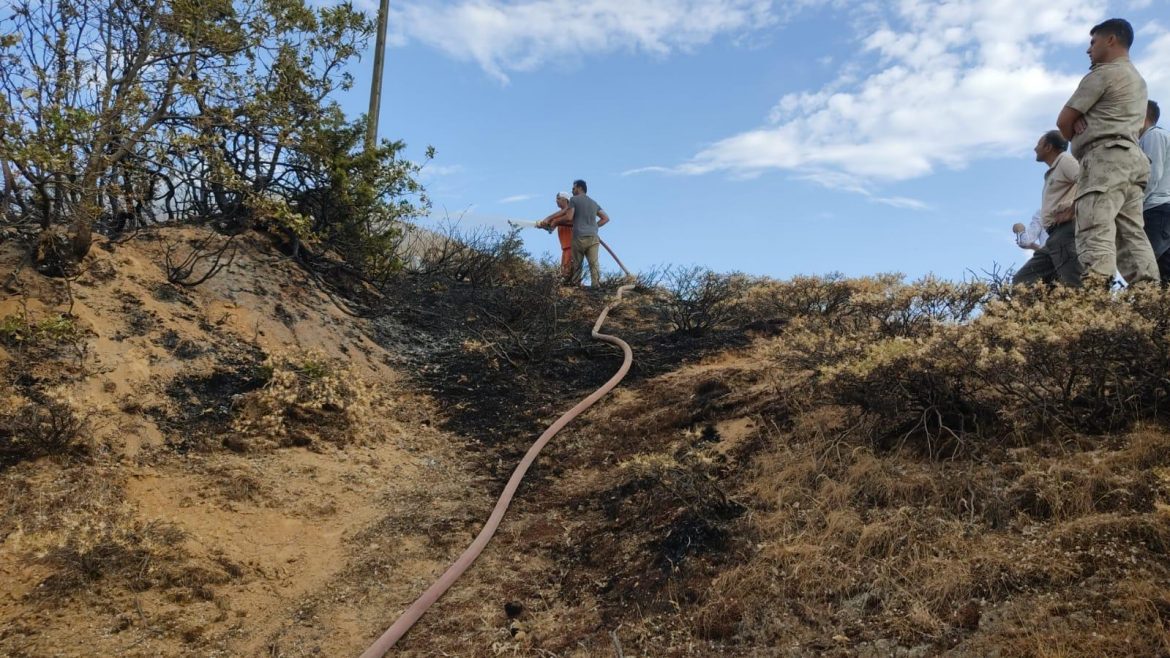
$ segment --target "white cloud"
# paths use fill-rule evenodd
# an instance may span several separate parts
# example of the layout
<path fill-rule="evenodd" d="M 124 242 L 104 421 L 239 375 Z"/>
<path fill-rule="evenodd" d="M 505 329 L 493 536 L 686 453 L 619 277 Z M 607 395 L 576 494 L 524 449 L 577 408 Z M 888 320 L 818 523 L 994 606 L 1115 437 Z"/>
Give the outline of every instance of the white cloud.
<path fill-rule="evenodd" d="M 875 202 L 891 206 L 897 208 L 917 210 L 929 210 L 930 206 L 924 202 L 916 199 L 905 197 L 896 196 L 894 197 L 872 197 Z"/>
<path fill-rule="evenodd" d="M 420 179 L 425 180 L 433 180 L 463 172 L 463 166 L 458 164 L 448 165 L 440 165 L 429 163 L 422 168 L 420 175 Z"/>
<path fill-rule="evenodd" d="M 778 19 L 771 0 L 457 0 L 440 3 L 416 0 L 392 11 L 392 43 L 401 44 L 414 39 L 437 49 L 458 60 L 471 61 L 502 82 L 508 82 L 508 72 L 535 70 L 552 60 L 576 60 L 587 54 L 634 50 L 661 56 L 707 44 L 718 35 L 741 33 L 771 25 Z"/>
<path fill-rule="evenodd" d="M 670 167 L 658 166 L 646 166 L 648 167 L 643 167 L 631 169 L 621 172 L 621 176 L 626 176 L 647 173 L 662 173 L 667 174 L 672 173 L 676 173 L 675 169 Z"/>
<path fill-rule="evenodd" d="M 1170 68 L 1167 64 L 1170 60 L 1170 31 L 1159 23 L 1151 22 L 1138 32 L 1135 48 L 1139 53 L 1134 63 L 1147 81 L 1149 97 L 1159 103 L 1163 108 L 1170 107 Z M 1143 47 L 1143 42 L 1149 43 Z"/>
<path fill-rule="evenodd" d="M 1089 28 L 1109 14 L 1106 0 L 900 0 L 881 7 L 868 2 L 849 7 L 832 4 L 861 28 L 855 36 L 859 54 L 840 63 L 837 77 L 820 88 L 784 96 L 774 105 L 765 124 L 708 144 L 688 161 L 673 167 L 647 166 L 627 173 L 662 171 L 692 175 L 719 172 L 740 177 L 778 170 L 794 172 L 797 178 L 897 207 L 924 210 L 930 207 L 918 200 L 876 193 L 880 184 L 926 176 L 941 168 L 960 169 L 976 159 L 1026 152 L 1039 134 L 1053 126 L 1060 109 L 1087 68 L 1074 71 L 1058 71 L 1046 62 L 1053 53 L 1081 55 Z M 1140 26 L 1134 61 L 1148 81 L 1151 99 L 1170 98 L 1170 31 L 1154 21 Z M 866 19 L 857 20 L 859 6 Z"/>
<path fill-rule="evenodd" d="M 834 191 L 851 193 L 861 195 L 874 202 L 898 208 L 917 210 L 930 210 L 932 206 L 920 200 L 902 196 L 880 196 L 876 194 L 868 183 L 856 177 L 840 172 L 825 170 L 807 172 L 797 176 L 797 179 L 812 182 Z"/>
<path fill-rule="evenodd" d="M 1075 48 L 1086 41 L 1087 30 L 1102 14 L 1102 0 L 1072 0 L 1058 4 L 1047 0 L 903 0 L 858 37 L 861 52 L 856 61 L 822 89 L 784 96 L 771 111 L 769 124 L 714 142 L 676 169 L 682 173 L 697 174 L 720 171 L 738 174 L 776 169 L 803 172 L 811 170 L 822 180 L 827 172 L 857 180 L 867 195 L 872 182 L 904 180 L 927 175 L 939 168 L 961 168 L 974 158 L 1020 151 L 1034 142 L 1034 137 L 1050 126 L 1082 74 L 1052 71 L 1044 62 L 1045 53 L 1058 49 Z M 881 201 L 902 207 L 918 207 L 901 199 L 888 196 Z"/>
<path fill-rule="evenodd" d="M 498 203 L 503 204 L 508 204 L 520 202 L 528 200 L 534 198 L 534 195 L 530 194 L 521 194 L 509 196 L 499 200 Z"/>

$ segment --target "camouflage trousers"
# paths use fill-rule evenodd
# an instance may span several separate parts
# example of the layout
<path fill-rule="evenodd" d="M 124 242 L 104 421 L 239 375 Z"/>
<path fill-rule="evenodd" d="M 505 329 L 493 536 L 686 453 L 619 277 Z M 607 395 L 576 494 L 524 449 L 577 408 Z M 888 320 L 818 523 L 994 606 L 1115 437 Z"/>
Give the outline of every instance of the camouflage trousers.
<path fill-rule="evenodd" d="M 1076 204 L 1076 248 L 1086 281 L 1106 282 L 1111 280 L 1115 271 L 1119 271 L 1128 284 L 1159 281 L 1159 272 L 1151 245 L 1145 232 L 1142 208 L 1144 191 L 1149 175 L 1149 161 L 1137 145 L 1125 140 L 1114 140 L 1096 147 L 1083 155 Z"/>

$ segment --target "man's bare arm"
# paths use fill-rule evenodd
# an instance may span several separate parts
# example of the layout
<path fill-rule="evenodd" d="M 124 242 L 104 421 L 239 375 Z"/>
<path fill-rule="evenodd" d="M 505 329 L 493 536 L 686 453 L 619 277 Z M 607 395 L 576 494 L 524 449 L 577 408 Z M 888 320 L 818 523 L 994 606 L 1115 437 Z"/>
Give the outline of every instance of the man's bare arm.
<path fill-rule="evenodd" d="M 569 209 L 561 209 L 551 214 L 537 223 L 538 227 L 550 226 L 548 227 L 563 225 L 564 223 L 564 217 Z"/>
<path fill-rule="evenodd" d="M 1083 113 L 1066 105 L 1062 109 L 1058 117 L 1056 125 L 1065 139 L 1071 140 L 1076 135 L 1084 131 L 1087 125 L 1084 119 Z"/>
<path fill-rule="evenodd" d="M 598 223 L 598 227 L 604 226 L 606 224 L 610 221 L 610 219 L 607 214 L 604 210 L 598 210 L 598 216 L 600 220 Z"/>

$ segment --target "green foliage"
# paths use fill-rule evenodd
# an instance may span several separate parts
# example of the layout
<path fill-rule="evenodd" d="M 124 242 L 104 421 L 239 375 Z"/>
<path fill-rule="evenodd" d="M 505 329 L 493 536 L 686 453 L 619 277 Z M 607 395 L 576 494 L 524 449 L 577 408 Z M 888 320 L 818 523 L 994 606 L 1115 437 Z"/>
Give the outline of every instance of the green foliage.
<path fill-rule="evenodd" d="M 334 98 L 353 84 L 345 66 L 359 54 L 372 30 L 371 21 L 349 3 L 317 8 L 305 0 L 178 0 L 162 3 L 145 0 L 16 0 L 0 20 L 0 174 L 14 179 L 13 192 L 0 199 L 0 214 L 10 221 L 38 221 L 43 226 L 73 223 L 72 247 L 84 254 L 91 229 L 117 231 L 151 222 L 214 220 L 221 230 L 240 231 L 259 224 L 287 235 L 296 245 L 317 244 L 340 253 L 364 274 L 382 278 L 395 270 L 396 223 L 424 212 L 429 202 L 416 179 L 420 166 L 402 158 L 402 142 L 385 142 L 370 154 L 360 147 L 365 121 L 348 122 Z"/>
<path fill-rule="evenodd" d="M 331 375 L 333 371 L 329 363 L 321 359 L 307 358 L 297 365 L 296 370 L 300 375 L 310 380 L 319 380 Z"/>
<path fill-rule="evenodd" d="M 7 345 L 17 344 L 25 340 L 28 333 L 27 323 L 22 315 L 9 315 L 0 320 L 0 341 Z"/>
<path fill-rule="evenodd" d="M 51 344 L 70 343 L 79 339 L 82 333 L 72 318 L 63 314 L 47 317 L 34 322 L 27 315 L 20 313 L 6 316 L 0 320 L 0 343 L 11 346 L 34 343 L 39 344 Z"/>
<path fill-rule="evenodd" d="M 359 268 L 369 277 L 383 281 L 401 268 L 399 249 L 402 237 L 401 223 L 419 216 L 429 207 L 429 201 L 417 179 L 422 165 L 400 158 L 405 143 L 384 141 L 371 152 L 362 147 L 365 133 L 365 119 L 346 124 L 340 113 L 333 113 L 309 133 L 295 163 L 306 175 L 306 185 L 297 198 L 296 208 L 306 218 L 308 235 L 334 248 L 351 264 Z M 428 149 L 428 160 L 434 151 Z"/>

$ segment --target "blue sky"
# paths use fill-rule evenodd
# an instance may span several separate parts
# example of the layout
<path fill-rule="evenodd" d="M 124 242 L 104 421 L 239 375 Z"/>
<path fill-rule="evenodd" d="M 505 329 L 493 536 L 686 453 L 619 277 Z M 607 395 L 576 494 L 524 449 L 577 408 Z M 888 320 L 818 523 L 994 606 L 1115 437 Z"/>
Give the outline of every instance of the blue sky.
<path fill-rule="evenodd" d="M 438 216 L 461 216 L 467 225 L 502 225 L 503 218 L 538 219 L 554 210 L 553 195 L 580 177 L 613 220 L 602 235 L 634 270 L 671 262 L 781 277 L 838 271 L 853 275 L 892 271 L 960 278 L 968 271 L 1023 264 L 1028 254 L 1015 247 L 1009 226 L 1029 218 L 1038 205 L 1043 166 L 1033 161 L 1031 150 L 1087 70 L 1088 28 L 1107 17 L 1126 16 L 1139 32 L 1132 55 L 1154 98 L 1170 108 L 1170 0 L 406 0 L 393 0 L 380 134 L 405 140 L 415 158 L 431 143 L 439 154 L 424 174 Z M 342 104 L 352 116 L 366 110 L 373 45 L 353 71 L 357 83 Z M 535 255 L 553 251 L 555 239 L 531 229 L 525 243 Z M 363 0 L 358 6 L 373 11 L 377 0 Z"/>

